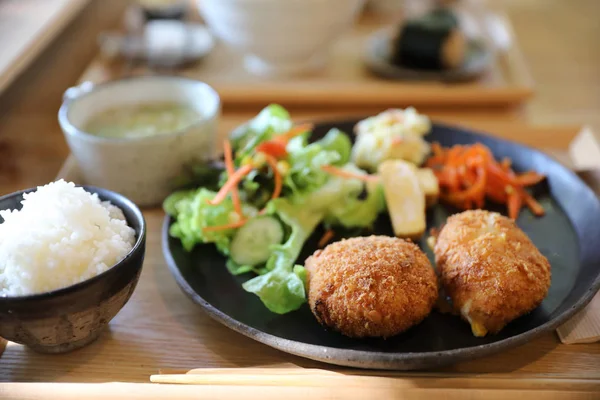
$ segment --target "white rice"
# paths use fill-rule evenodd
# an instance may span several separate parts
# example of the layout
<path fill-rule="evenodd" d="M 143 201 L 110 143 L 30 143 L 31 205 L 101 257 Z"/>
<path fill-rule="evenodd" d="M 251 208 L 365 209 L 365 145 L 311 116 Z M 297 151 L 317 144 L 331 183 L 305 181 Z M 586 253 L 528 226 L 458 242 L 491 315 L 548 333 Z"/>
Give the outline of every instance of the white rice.
<path fill-rule="evenodd" d="M 135 243 L 135 231 L 128 226 L 121 210 L 108 202 L 102 202 L 96 194 L 91 194 L 69 182 L 61 180 L 37 188 L 37 191 L 24 195 L 21 211 L 9 210 L 0 211 L 4 223 L 0 224 L 0 296 L 18 296 L 46 292 L 72 285 L 91 278 L 109 269 L 126 256 Z"/>

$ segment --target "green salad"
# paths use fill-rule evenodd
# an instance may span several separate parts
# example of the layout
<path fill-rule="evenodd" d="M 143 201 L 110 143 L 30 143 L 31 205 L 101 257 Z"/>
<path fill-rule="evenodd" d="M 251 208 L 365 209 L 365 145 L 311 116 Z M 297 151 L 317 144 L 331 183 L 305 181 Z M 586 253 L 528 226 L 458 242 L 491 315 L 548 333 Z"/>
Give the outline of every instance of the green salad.
<path fill-rule="evenodd" d="M 242 286 L 246 291 L 256 294 L 270 311 L 281 314 L 297 310 L 306 300 L 306 271 L 297 261 L 305 242 L 321 223 L 328 228 L 369 228 L 385 208 L 384 192 L 379 182 L 351 162 L 352 144 L 348 134 L 333 128 L 320 140 L 309 142 L 313 127 L 309 125 L 294 126 L 288 112 L 279 105 L 269 105 L 250 121 L 232 132 L 224 147 L 224 167 L 220 169 L 211 168 L 206 170 L 219 174 L 215 185 L 208 184 L 196 189 L 175 192 L 164 201 L 164 210 L 175 219 L 170 229 L 170 235 L 179 239 L 186 250 L 190 251 L 198 244 L 213 243 L 227 259 L 227 267 L 233 275 L 248 274 L 249 278 Z"/>

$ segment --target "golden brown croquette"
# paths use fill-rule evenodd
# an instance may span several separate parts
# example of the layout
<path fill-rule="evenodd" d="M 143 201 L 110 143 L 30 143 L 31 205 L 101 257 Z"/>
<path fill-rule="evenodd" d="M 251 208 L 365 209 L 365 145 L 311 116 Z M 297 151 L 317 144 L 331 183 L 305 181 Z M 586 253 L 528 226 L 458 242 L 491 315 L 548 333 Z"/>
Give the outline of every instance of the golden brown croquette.
<path fill-rule="evenodd" d="M 441 283 L 446 294 L 450 297 L 455 311 L 471 324 L 472 331 L 475 336 L 485 336 L 488 332 L 497 333 L 508 323 L 514 319 L 529 312 L 538 307 L 547 294 L 551 279 L 550 264 L 521 229 L 511 220 L 497 213 L 480 210 L 473 210 L 450 216 L 435 242 L 434 250 Z"/>
<path fill-rule="evenodd" d="M 430 313 L 438 295 L 437 279 L 434 271 L 426 255 L 416 245 L 411 242 L 396 238 L 383 236 L 370 236 L 353 238 L 330 244 L 325 249 L 316 251 L 305 263 L 308 274 L 308 294 L 310 309 L 321 324 L 350 337 L 360 338 L 367 337 L 390 337 L 400 333 L 419 323 Z"/>

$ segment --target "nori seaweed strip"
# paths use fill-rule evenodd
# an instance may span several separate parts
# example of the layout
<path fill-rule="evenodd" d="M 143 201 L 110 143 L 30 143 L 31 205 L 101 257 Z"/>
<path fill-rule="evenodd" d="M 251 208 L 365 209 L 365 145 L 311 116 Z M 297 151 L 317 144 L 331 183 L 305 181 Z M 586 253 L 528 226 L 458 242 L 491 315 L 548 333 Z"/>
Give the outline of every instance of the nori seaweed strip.
<path fill-rule="evenodd" d="M 401 31 L 396 40 L 391 60 L 394 64 L 410 68 L 429 70 L 438 70 L 446 68 L 442 58 L 443 48 L 450 36 L 451 29 L 431 29 L 431 27 L 415 23 L 408 23 L 402 27 Z"/>
<path fill-rule="evenodd" d="M 428 70 L 439 70 L 448 68 L 451 64 L 456 64 L 456 60 L 452 56 L 461 54 L 460 43 L 456 43 L 463 38 L 456 38 L 459 33 L 459 21 L 451 9 L 441 8 L 432 11 L 420 18 L 407 21 L 400 29 L 394 41 L 391 62 L 396 65 L 410 68 Z M 457 45 L 459 46 L 458 53 L 454 51 Z M 445 55 L 449 59 L 444 59 Z"/>

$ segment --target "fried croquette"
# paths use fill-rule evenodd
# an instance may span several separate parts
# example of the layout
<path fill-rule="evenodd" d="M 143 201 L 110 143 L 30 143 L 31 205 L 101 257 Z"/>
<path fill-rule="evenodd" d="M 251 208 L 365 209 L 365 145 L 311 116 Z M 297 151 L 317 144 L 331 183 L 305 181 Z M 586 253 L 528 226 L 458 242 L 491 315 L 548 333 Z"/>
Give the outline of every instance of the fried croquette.
<path fill-rule="evenodd" d="M 508 323 L 538 307 L 547 294 L 551 279 L 551 269 L 549 263 L 527 236 L 513 221 L 497 213 L 480 210 L 473 210 L 450 216 L 435 241 L 434 251 L 441 285 L 451 300 L 454 310 L 470 323 L 474 336 L 484 336 L 488 333 L 497 333 Z"/>
<path fill-rule="evenodd" d="M 320 323 L 347 336 L 356 338 L 375 337 L 387 338 L 400 333 L 419 323 L 431 312 L 438 295 L 437 277 L 426 255 L 414 243 L 401 239 L 383 236 L 371 236 L 354 238 L 332 243 L 322 250 L 317 250 L 305 263 L 308 274 L 308 297 L 311 310 Z"/>

